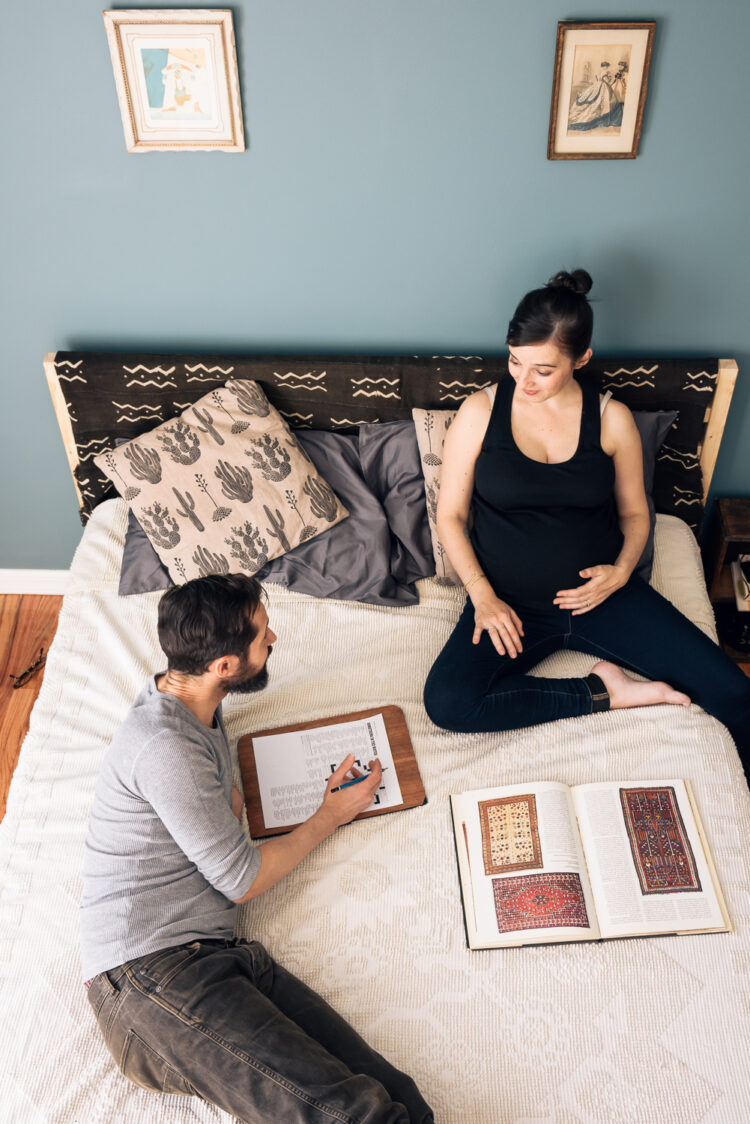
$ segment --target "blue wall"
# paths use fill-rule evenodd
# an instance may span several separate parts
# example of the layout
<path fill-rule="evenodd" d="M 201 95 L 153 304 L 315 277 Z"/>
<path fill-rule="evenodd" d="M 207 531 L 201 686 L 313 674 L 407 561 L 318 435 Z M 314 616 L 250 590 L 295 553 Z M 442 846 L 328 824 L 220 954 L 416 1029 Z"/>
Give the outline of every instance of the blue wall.
<path fill-rule="evenodd" d="M 543 0 L 247 0 L 234 6 L 248 152 L 127 155 L 100 8 L 93 0 L 6 5 L 3 67 L 4 157 L 12 161 L 2 187 L 5 223 L 1 430 L 0 567 L 67 567 L 80 533 L 74 493 L 42 371 L 43 353 L 62 348 L 201 350 L 309 349 L 366 352 L 498 351 L 516 299 L 561 267 L 585 264 L 595 279 L 597 349 L 608 353 L 714 354 L 738 358 L 741 376 L 716 473 L 714 494 L 750 494 L 750 326 L 746 282 L 749 257 L 748 218 L 747 44 L 750 40 L 748 0 L 666 0 L 645 9 L 626 0 L 586 1 L 573 11 Z M 547 162 L 546 145 L 557 19 L 644 19 L 659 21 L 640 153 L 636 161 Z"/>

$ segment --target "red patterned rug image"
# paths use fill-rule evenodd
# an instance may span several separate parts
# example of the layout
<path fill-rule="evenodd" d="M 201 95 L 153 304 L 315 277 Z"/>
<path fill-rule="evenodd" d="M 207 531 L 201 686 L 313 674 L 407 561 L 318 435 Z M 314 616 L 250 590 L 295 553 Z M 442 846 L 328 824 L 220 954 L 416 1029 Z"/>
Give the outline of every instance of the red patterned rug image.
<path fill-rule="evenodd" d="M 528 875 L 492 879 L 498 928 L 501 933 L 524 930 L 560 927 L 578 927 L 589 928 L 589 923 L 579 874 L 565 872 Z"/>
<path fill-rule="evenodd" d="M 632 854 L 642 893 L 649 894 L 700 891 L 701 885 L 690 843 L 688 839 L 673 786 L 654 788 L 619 789 L 625 824 L 629 837 Z"/>
<path fill-rule="evenodd" d="M 522 795 L 496 798 L 478 802 L 481 831 L 484 868 L 486 875 L 543 867 L 542 853 L 538 827 L 535 794 Z"/>

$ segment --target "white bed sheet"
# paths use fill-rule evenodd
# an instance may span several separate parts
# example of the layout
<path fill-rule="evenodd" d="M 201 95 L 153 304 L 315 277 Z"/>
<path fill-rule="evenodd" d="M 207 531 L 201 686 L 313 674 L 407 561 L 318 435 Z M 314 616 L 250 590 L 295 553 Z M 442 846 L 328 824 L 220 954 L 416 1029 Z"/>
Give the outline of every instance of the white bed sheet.
<path fill-rule="evenodd" d="M 240 933 L 263 941 L 274 956 L 327 998 L 373 1045 L 414 1076 L 442 1124 L 563 1124 L 619 1121 L 744 1124 L 750 1119 L 750 863 L 750 798 L 731 739 L 721 725 L 697 709 L 656 707 L 573 719 L 505 735 L 453 735 L 433 728 L 421 705 L 421 686 L 461 607 L 462 593 L 429 580 L 421 583 L 419 606 L 394 609 L 312 599 L 269 586 L 271 626 L 278 635 L 267 692 L 225 705 L 229 734 L 394 702 L 406 715 L 429 801 L 425 807 L 344 827 L 281 885 L 241 910 Z M 146 676 L 161 666 L 155 623 L 159 593 L 119 599 L 117 587 L 127 508 L 115 499 L 97 507 L 74 559 L 71 582 L 0 830 L 0 1016 L 4 1025 L 0 1090 L 0 1118 L 10 1124 L 66 1124 L 223 1121 L 226 1115 L 196 1100 L 148 1094 L 122 1079 L 98 1036 L 80 981 L 77 926 L 82 845 L 95 779 L 106 747 Z M 466 950 L 447 794 L 484 785 L 555 779 L 569 783 L 661 777 L 691 778 L 735 927 L 735 933 L 473 952 Z M 710 634 L 714 628 L 694 538 L 678 519 L 658 517 L 654 584 Z M 591 658 L 565 652 L 541 665 L 553 675 L 587 671 Z"/>

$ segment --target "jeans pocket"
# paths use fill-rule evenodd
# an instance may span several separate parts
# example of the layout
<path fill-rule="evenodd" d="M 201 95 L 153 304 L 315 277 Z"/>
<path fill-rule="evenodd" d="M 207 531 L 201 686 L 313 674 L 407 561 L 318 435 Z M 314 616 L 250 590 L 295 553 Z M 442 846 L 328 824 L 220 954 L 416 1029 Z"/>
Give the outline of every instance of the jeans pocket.
<path fill-rule="evenodd" d="M 142 985 L 152 985 L 157 992 L 168 985 L 181 970 L 200 954 L 201 949 L 198 941 L 189 945 L 164 949 L 140 958 L 135 963 L 131 963 L 129 967 Z"/>
<path fill-rule="evenodd" d="M 273 960 L 264 946 L 259 941 L 250 941 L 240 938 L 235 943 L 238 950 L 242 951 L 249 960 L 250 970 L 249 974 L 255 986 L 262 994 L 268 995 L 273 981 L 275 965 Z"/>
<path fill-rule="evenodd" d="M 119 1061 L 119 1067 L 124 1076 L 137 1085 L 150 1091 L 187 1096 L 193 1096 L 196 1090 L 155 1050 L 150 1046 L 134 1031 L 130 1030 L 124 1042 Z"/>

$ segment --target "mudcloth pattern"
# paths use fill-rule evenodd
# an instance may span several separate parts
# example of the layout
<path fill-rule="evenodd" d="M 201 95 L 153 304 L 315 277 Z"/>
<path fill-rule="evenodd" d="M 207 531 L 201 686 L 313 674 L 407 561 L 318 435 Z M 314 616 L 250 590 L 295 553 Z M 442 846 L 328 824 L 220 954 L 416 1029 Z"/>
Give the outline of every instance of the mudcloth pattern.
<path fill-rule="evenodd" d="M 559 927 L 590 927 L 580 877 L 574 873 L 548 873 L 492 879 L 493 892 L 498 928 L 501 933 L 523 930 Z"/>
<path fill-rule="evenodd" d="M 687 836 L 673 787 L 668 786 L 661 788 L 620 789 L 620 796 L 634 862 L 643 894 L 669 893 L 702 890 L 691 846 Z"/>
<path fill-rule="evenodd" d="M 543 864 L 537 817 L 535 794 L 528 794 L 487 800 L 478 802 L 482 840 L 482 850 L 485 874 L 489 875 L 527 869 L 542 868 Z"/>

